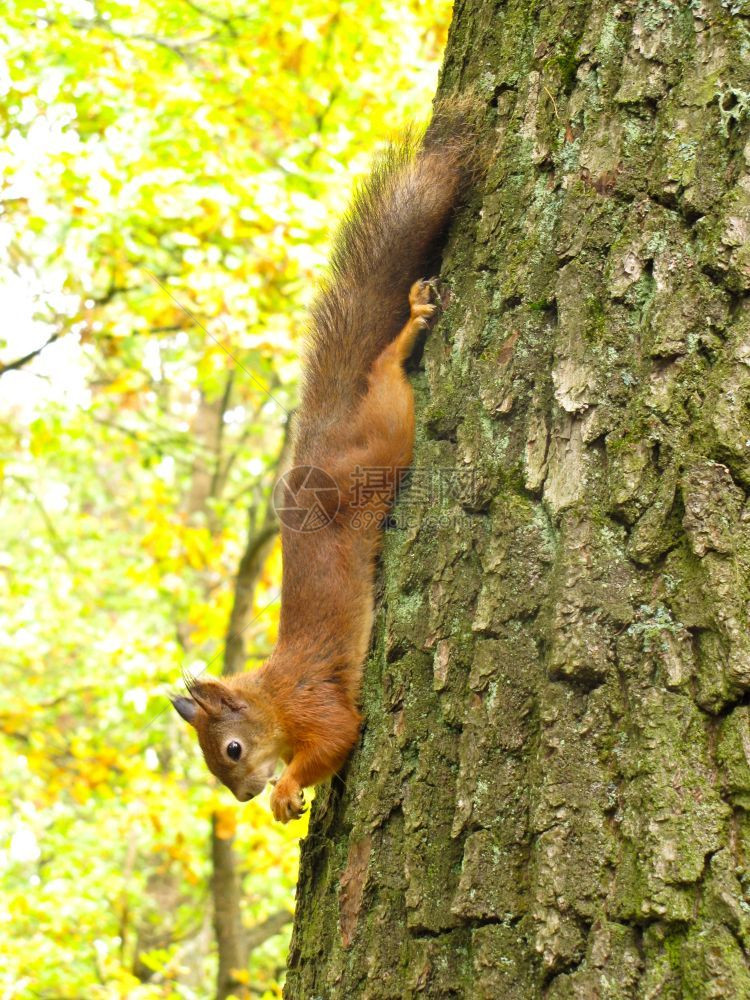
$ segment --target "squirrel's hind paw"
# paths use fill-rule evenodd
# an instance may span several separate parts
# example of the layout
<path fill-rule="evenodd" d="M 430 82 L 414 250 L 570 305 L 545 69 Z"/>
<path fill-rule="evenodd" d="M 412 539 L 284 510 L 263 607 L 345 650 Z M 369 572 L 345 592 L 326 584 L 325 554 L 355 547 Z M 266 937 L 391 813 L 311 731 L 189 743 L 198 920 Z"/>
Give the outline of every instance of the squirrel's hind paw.
<path fill-rule="evenodd" d="M 420 279 L 412 285 L 409 293 L 410 315 L 411 322 L 420 329 L 426 328 L 437 309 L 437 305 L 431 301 L 433 294 L 433 287 L 431 281 Z"/>

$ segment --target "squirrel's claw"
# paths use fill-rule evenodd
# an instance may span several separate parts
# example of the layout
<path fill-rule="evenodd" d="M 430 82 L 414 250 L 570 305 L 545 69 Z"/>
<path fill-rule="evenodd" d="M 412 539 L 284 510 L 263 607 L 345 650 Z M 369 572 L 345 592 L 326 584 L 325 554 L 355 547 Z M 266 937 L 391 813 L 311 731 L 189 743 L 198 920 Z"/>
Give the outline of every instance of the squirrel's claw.
<path fill-rule="evenodd" d="M 434 294 L 434 288 L 431 280 L 420 279 L 412 285 L 409 293 L 410 317 L 412 324 L 419 329 L 427 329 L 437 309 L 437 304 L 431 301 Z"/>
<path fill-rule="evenodd" d="M 286 823 L 301 816 L 304 810 L 304 792 L 297 784 L 282 776 L 276 784 L 271 795 L 271 808 L 275 819 L 280 822 Z"/>

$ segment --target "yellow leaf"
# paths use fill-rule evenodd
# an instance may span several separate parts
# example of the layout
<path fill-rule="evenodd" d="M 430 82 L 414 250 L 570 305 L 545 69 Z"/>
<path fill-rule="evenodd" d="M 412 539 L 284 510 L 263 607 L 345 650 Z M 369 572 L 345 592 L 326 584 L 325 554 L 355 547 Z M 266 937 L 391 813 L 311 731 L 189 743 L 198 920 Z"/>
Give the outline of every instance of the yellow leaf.
<path fill-rule="evenodd" d="M 231 839 L 235 835 L 237 823 L 237 815 L 235 807 L 229 806 L 216 811 L 216 836 L 220 839 Z"/>

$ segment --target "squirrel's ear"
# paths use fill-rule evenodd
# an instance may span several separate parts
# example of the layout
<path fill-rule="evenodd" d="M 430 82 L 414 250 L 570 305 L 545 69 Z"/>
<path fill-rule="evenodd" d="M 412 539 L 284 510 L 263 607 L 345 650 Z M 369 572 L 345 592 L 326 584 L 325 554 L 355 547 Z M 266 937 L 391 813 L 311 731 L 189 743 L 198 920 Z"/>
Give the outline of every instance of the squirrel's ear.
<path fill-rule="evenodd" d="M 210 715 L 220 715 L 223 711 L 242 712 L 248 705 L 240 698 L 226 685 L 217 680 L 210 680 L 206 681 L 191 681 L 189 691 L 193 700 Z"/>
<path fill-rule="evenodd" d="M 198 709 L 198 704 L 190 697 L 179 696 L 170 698 L 175 709 L 182 718 L 191 725 L 194 725 L 195 719 Z"/>

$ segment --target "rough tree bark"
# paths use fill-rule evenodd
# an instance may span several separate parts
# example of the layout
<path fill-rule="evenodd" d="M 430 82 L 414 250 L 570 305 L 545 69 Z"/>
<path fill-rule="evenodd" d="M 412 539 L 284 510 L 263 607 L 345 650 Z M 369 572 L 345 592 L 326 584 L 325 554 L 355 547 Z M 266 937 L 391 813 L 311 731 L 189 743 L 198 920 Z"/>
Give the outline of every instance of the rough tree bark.
<path fill-rule="evenodd" d="M 442 320 L 429 337 L 415 382 L 419 396 L 417 469 L 452 469 L 444 502 L 419 503 L 419 475 L 398 504 L 404 527 L 387 533 L 384 561 L 385 592 L 365 681 L 363 738 L 342 783 L 320 790 L 303 852 L 298 908 L 285 996 L 289 999 L 460 997 L 532 1000 L 750 997 L 750 875 L 750 635 L 748 617 L 750 554 L 750 6 L 747 0 L 608 2 L 601 0 L 458 0 L 441 83 L 444 94 L 474 86 L 485 99 L 493 153 L 486 187 L 460 215 L 446 253 L 444 275 L 451 292 Z"/>

